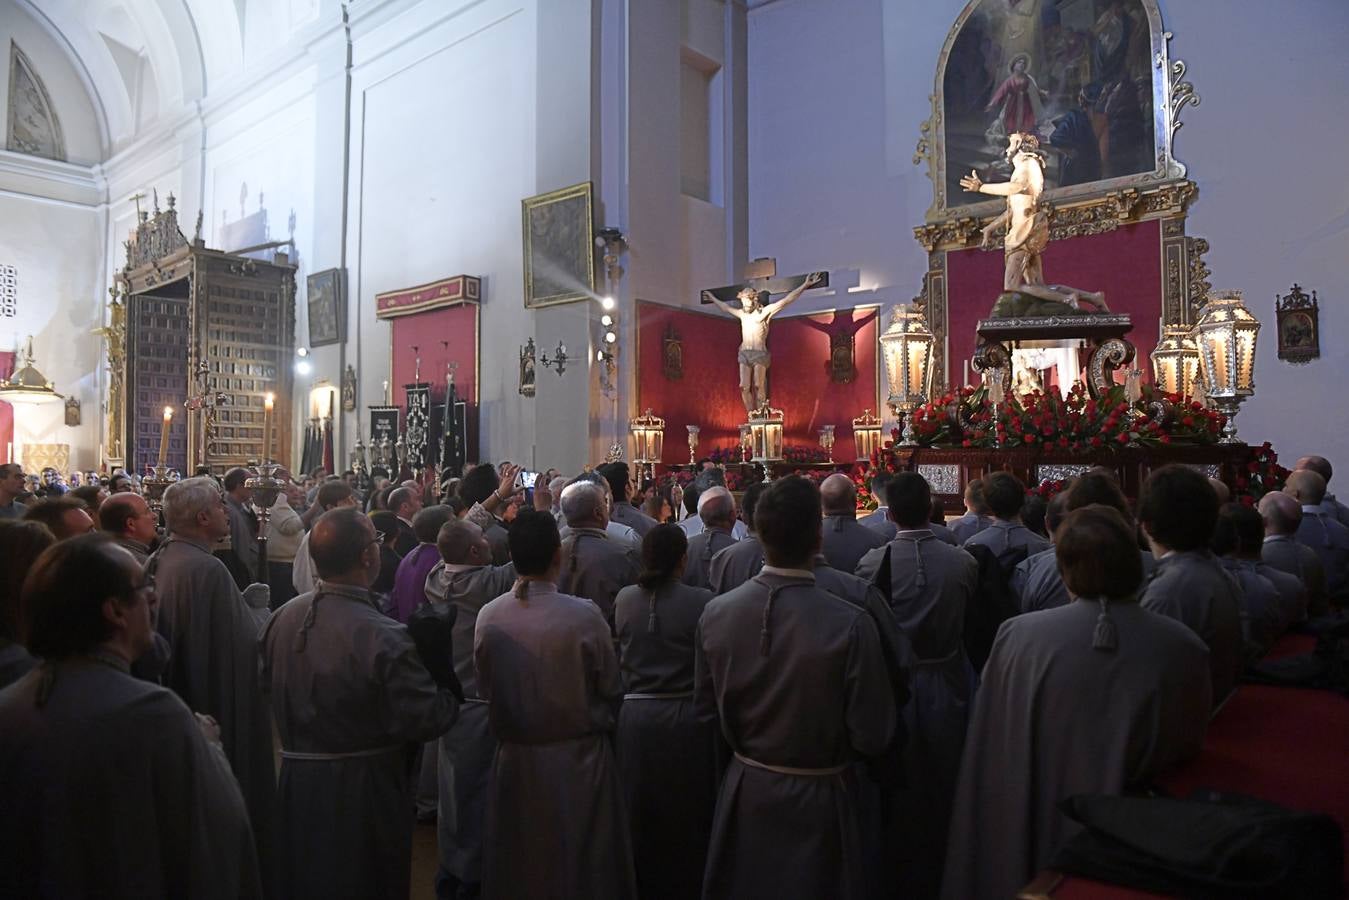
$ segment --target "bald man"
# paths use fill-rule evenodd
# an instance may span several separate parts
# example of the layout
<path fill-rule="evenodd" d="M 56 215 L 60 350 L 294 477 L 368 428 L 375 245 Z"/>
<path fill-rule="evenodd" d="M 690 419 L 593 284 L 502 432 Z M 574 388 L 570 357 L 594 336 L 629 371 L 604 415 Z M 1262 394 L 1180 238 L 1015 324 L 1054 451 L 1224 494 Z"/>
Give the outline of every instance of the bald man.
<path fill-rule="evenodd" d="M 456 722 L 439 740 L 438 765 L 439 814 L 437 823 L 440 870 L 437 874 L 438 896 L 473 896 L 482 879 L 483 836 L 489 777 L 497 745 L 489 726 L 487 705 L 479 697 L 473 658 L 474 632 L 479 612 L 486 604 L 510 590 L 516 579 L 514 564 L 492 565 L 493 549 L 482 528 L 468 520 L 450 520 L 440 528 L 435 544 L 441 560 L 426 578 L 425 593 L 437 611 L 455 610 L 453 633 L 453 664 L 466 698 Z"/>
<path fill-rule="evenodd" d="M 1337 500 L 1333 494 L 1329 492 L 1329 487 L 1333 474 L 1333 468 L 1331 464 L 1326 458 L 1319 456 L 1305 456 L 1300 458 L 1294 466 L 1294 470 L 1309 470 L 1315 472 L 1323 477 L 1327 485 L 1327 491 L 1321 505 L 1324 513 L 1331 516 L 1343 524 L 1349 527 L 1349 507 Z"/>
<path fill-rule="evenodd" d="M 619 590 L 636 582 L 640 567 L 638 549 L 626 541 L 613 538 L 606 530 L 609 522 L 606 492 L 600 485 L 587 481 L 578 481 L 563 489 L 560 506 L 568 526 L 566 535 L 562 542 L 562 568 L 556 588 L 560 593 L 583 597 L 596 603 L 612 630 L 614 623 L 614 600 Z"/>
<path fill-rule="evenodd" d="M 820 486 L 823 514 L 822 553 L 829 567 L 850 574 L 856 569 L 858 561 L 870 551 L 887 544 L 887 538 L 878 530 L 866 527 L 858 522 L 856 515 L 856 487 L 848 475 L 836 473 L 824 479 Z"/>
<path fill-rule="evenodd" d="M 278 795 L 277 895 L 291 897 L 406 897 L 410 889 L 413 822 L 410 806 L 409 749 L 445 733 L 455 720 L 459 705 L 450 690 L 434 681 L 406 627 L 383 615 L 370 589 L 380 569 L 380 548 L 371 519 L 352 507 L 324 512 L 311 531 L 309 549 L 319 576 L 315 591 L 292 599 L 273 614 L 260 637 L 263 690 L 269 694 L 282 748 Z"/>
<path fill-rule="evenodd" d="M 1326 492 L 1326 480 L 1319 474 L 1309 469 L 1302 469 L 1290 474 L 1283 490 L 1301 504 L 1302 520 L 1294 536 L 1295 540 L 1315 551 L 1325 572 L 1327 593 L 1332 603 L 1339 605 L 1349 600 L 1349 528 L 1325 512 L 1322 507 Z"/>
<path fill-rule="evenodd" d="M 140 495 L 125 492 L 113 495 L 101 505 L 98 512 L 100 529 L 114 537 L 118 544 L 129 551 L 143 567 L 150 553 L 150 546 L 157 538 L 158 516 Z"/>
<path fill-rule="evenodd" d="M 1258 507 L 1265 524 L 1265 534 L 1261 554 L 1262 563 L 1271 568 L 1296 576 L 1306 589 L 1307 614 L 1314 616 L 1322 614 L 1327 610 L 1325 573 L 1320 559 L 1312 549 L 1296 541 L 1295 535 L 1302 521 L 1301 505 L 1292 496 L 1281 492 L 1269 492 L 1260 499 Z"/>
<path fill-rule="evenodd" d="M 713 486 L 702 492 L 698 500 L 698 514 L 705 528 L 688 540 L 687 561 L 682 579 L 684 584 L 701 588 L 711 588 L 711 561 L 716 554 L 734 544 L 737 539 L 732 532 L 737 521 L 735 498 L 725 487 Z"/>

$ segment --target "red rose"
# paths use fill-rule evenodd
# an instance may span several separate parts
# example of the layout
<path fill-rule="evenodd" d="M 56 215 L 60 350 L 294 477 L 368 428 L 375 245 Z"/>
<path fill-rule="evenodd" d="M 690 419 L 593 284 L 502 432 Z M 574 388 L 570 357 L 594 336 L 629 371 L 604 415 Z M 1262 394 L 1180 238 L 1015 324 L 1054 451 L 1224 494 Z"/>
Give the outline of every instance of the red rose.
<path fill-rule="evenodd" d="M 1171 441 L 1170 435 L 1162 434 L 1159 439 L 1161 443 L 1165 444 L 1169 444 Z"/>
<path fill-rule="evenodd" d="M 1129 440 L 1129 433 L 1120 433 L 1116 439 L 1118 443 L 1123 444 L 1127 444 Z"/>
<path fill-rule="evenodd" d="M 1103 443 L 1102 439 L 1098 436 L 1093 436 L 1090 440 L 1090 445 L 1097 448 L 1101 447 Z"/>
<path fill-rule="evenodd" d="M 1181 425 L 1188 427 L 1193 426 L 1194 422 L 1193 418 L 1190 416 L 1186 416 L 1181 419 Z"/>
<path fill-rule="evenodd" d="M 1026 443 L 1035 443 L 1037 439 L 1037 435 L 1030 433 L 1024 433 L 1023 436 L 1023 441 Z"/>
<path fill-rule="evenodd" d="M 1069 446 L 1069 439 L 1065 436 L 1060 436 L 1057 442 L 1059 446 L 1065 448 Z"/>
<path fill-rule="evenodd" d="M 962 440 L 962 446 L 967 448 L 972 446 L 973 442 L 969 439 Z"/>

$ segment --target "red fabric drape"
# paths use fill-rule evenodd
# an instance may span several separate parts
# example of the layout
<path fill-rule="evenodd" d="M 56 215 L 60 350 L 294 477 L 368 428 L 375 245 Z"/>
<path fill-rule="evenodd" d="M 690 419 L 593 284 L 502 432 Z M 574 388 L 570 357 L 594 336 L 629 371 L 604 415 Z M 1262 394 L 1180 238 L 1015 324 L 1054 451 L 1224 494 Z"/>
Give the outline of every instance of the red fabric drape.
<path fill-rule="evenodd" d="M 0 460 L 7 463 L 16 461 L 10 457 L 10 450 L 13 440 L 13 433 L 14 417 L 12 405 L 4 401 L 0 401 L 0 454 L 4 454 Z M 0 352 L 0 380 L 6 379 L 12 374 L 15 357 L 14 352 Z"/>

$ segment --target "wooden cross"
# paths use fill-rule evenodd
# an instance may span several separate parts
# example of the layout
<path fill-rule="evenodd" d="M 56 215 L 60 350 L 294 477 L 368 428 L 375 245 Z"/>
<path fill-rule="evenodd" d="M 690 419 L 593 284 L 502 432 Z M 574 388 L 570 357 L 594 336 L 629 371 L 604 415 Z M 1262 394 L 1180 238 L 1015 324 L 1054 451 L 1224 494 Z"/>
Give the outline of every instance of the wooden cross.
<path fill-rule="evenodd" d="M 139 220 L 141 211 L 140 205 L 140 201 L 146 197 L 143 192 L 139 191 L 130 198 L 136 205 L 137 217 Z"/>
<path fill-rule="evenodd" d="M 774 258 L 759 258 L 746 265 L 744 283 L 704 290 L 701 294 L 701 303 L 706 304 L 713 302 L 709 294 L 729 304 L 739 303 L 738 296 L 744 289 L 752 289 L 759 292 L 766 292 L 771 295 L 788 293 L 803 284 L 812 273 L 820 277 L 814 288 L 824 288 L 829 286 L 828 272 L 809 273 L 796 276 L 776 277 L 776 262 Z"/>

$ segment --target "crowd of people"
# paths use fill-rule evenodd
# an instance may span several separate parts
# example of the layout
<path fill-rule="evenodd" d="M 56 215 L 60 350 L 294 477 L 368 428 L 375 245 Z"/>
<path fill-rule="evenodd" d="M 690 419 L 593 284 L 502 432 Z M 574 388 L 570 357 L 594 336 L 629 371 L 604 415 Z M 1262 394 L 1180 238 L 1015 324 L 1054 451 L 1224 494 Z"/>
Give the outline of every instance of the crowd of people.
<path fill-rule="evenodd" d="M 440 898 L 1013 897 L 1075 829 L 1059 808 L 1068 796 L 1139 789 L 1199 751 L 1211 712 L 1280 635 L 1349 600 L 1349 510 L 1329 493 L 1330 463 L 1311 456 L 1256 507 L 1226 501 L 1226 487 L 1183 465 L 1154 469 L 1132 503 L 1108 469 L 1086 471 L 1045 504 L 1008 472 L 991 472 L 966 486 L 964 515 L 949 521 L 920 474 L 875 474 L 869 487 L 884 505 L 861 519 L 850 477 L 784 477 L 732 494 L 710 465 L 689 485 L 640 483 L 622 462 L 568 477 L 549 470 L 526 489 L 518 466 L 482 464 L 438 485 L 318 474 L 290 485 L 260 518 L 243 469 L 173 482 L 156 511 L 128 479 L 31 499 L 20 467 L 0 465 L 0 869 L 15 896 L 408 897 L 415 820 L 437 822 Z"/>

